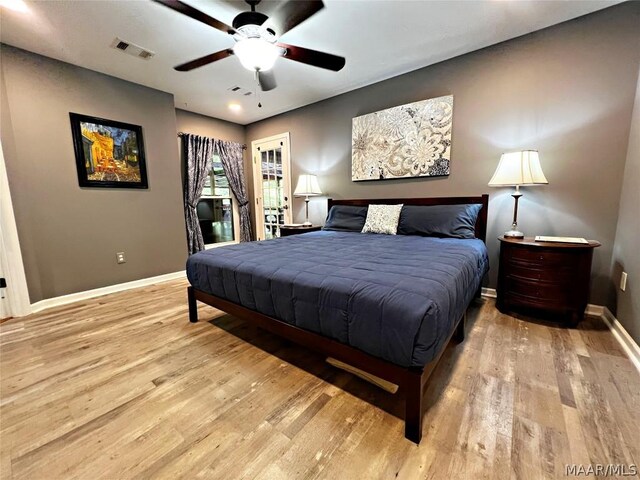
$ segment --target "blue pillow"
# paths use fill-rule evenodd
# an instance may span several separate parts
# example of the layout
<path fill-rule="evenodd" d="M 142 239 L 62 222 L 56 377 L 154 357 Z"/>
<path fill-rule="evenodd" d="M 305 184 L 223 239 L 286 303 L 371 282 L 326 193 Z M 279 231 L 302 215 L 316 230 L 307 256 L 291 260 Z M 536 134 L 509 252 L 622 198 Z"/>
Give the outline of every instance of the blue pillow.
<path fill-rule="evenodd" d="M 461 205 L 441 205 L 427 206 L 405 205 L 401 212 L 397 234 L 460 238 L 475 238 L 475 224 L 482 205 L 478 204 L 463 204 Z"/>
<path fill-rule="evenodd" d="M 329 212 L 323 230 L 338 231 L 346 231 L 361 232 L 364 226 L 366 219 L 368 207 L 364 206 L 338 205 L 333 205 Z"/>

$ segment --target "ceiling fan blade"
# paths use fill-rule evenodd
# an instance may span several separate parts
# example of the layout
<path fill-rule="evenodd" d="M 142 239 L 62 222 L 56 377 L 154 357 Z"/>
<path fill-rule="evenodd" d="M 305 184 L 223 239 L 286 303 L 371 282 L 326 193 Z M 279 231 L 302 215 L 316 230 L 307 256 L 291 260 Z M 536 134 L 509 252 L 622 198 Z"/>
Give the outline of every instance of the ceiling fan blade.
<path fill-rule="evenodd" d="M 289 59 L 317 67 L 334 71 L 339 71 L 345 66 L 346 60 L 345 58 L 331 54 L 301 47 L 289 45 L 281 43 L 276 44 L 287 51 L 283 54 L 283 58 Z"/>
<path fill-rule="evenodd" d="M 236 33 L 236 30 L 230 26 L 178 0 L 152 0 L 187 16 L 226 33 L 231 34 Z"/>
<path fill-rule="evenodd" d="M 277 85 L 273 71 L 269 71 L 265 72 L 258 71 L 258 81 L 260 85 L 262 91 L 269 91 L 274 89 Z"/>
<path fill-rule="evenodd" d="M 183 72 L 192 70 L 206 65 L 233 55 L 233 49 L 226 49 L 221 51 L 208 55 L 174 67 L 175 70 Z"/>
<path fill-rule="evenodd" d="M 278 37 L 292 29 L 325 7 L 321 0 L 289 0 L 280 6 L 261 26 L 273 30 Z"/>

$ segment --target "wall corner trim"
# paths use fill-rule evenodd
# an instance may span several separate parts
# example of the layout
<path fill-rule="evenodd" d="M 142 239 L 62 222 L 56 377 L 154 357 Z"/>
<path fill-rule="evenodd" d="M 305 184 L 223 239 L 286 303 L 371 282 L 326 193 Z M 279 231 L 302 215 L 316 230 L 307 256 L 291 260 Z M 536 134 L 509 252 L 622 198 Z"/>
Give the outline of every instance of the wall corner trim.
<path fill-rule="evenodd" d="M 122 291 L 133 289 L 167 281 L 185 278 L 186 273 L 185 270 L 141 279 L 94 289 L 42 300 L 35 303 L 31 304 L 31 313 L 35 313 L 50 308 L 64 305 L 78 301 L 84 300 Z"/>
<path fill-rule="evenodd" d="M 634 340 L 622 325 L 607 307 L 599 305 L 588 304 L 585 310 L 585 314 L 593 316 L 600 317 L 611 331 L 613 335 L 638 371 L 640 372 L 640 347 Z M 495 299 L 498 296 L 496 290 L 492 288 L 482 288 L 482 297 Z"/>

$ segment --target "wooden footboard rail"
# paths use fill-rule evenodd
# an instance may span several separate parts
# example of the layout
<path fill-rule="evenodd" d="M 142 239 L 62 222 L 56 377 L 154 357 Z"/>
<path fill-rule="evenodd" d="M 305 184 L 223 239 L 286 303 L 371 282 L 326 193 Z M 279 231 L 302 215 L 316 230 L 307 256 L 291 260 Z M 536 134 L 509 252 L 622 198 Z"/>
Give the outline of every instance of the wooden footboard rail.
<path fill-rule="evenodd" d="M 422 368 L 404 368 L 365 353 L 355 348 L 315 333 L 297 327 L 215 296 L 206 293 L 189 286 L 188 291 L 189 318 L 191 322 L 198 322 L 197 301 L 205 303 L 238 318 L 248 321 L 261 328 L 313 350 L 341 361 L 398 385 L 406 394 L 405 425 L 405 437 L 416 443 L 420 442 L 422 435 L 423 391 L 428 379 L 436 366 L 452 336 L 455 342 L 464 341 L 465 323 L 465 316 L 463 316 L 435 359 Z"/>

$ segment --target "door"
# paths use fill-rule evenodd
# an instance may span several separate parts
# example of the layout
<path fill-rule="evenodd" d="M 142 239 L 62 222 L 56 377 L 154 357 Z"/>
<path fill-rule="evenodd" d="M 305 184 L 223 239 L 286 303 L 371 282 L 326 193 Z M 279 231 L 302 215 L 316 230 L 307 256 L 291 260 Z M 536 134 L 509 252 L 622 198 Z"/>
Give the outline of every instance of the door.
<path fill-rule="evenodd" d="M 289 141 L 289 132 L 282 134 L 254 141 L 252 145 L 253 168 L 257 239 L 262 240 L 280 237 L 280 226 L 291 223 L 291 191 Z"/>
<path fill-rule="evenodd" d="M 31 308 L 17 230 L 2 147 L 0 142 L 0 280 L 0 295 L 0 319 L 11 316 L 18 317 L 31 313 Z"/>

